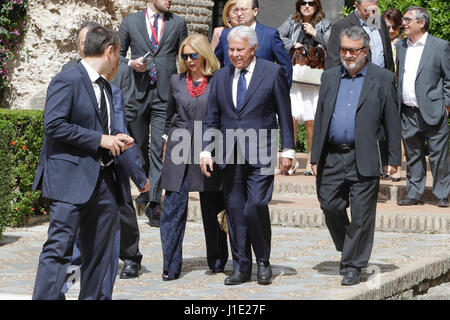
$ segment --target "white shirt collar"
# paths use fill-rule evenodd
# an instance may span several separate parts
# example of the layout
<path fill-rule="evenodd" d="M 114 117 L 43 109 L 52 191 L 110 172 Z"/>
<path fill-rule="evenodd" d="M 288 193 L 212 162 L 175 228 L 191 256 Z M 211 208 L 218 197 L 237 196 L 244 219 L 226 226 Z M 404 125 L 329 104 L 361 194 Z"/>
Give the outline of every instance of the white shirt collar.
<path fill-rule="evenodd" d="M 254 70 L 256 62 L 256 57 L 254 57 L 252 61 L 247 67 L 247 68 L 244 69 L 247 70 L 248 74 L 252 74 Z M 236 75 L 236 74 L 241 72 L 241 69 L 235 68 L 235 70 L 234 74 Z"/>
<path fill-rule="evenodd" d="M 424 32 L 426 33 L 418 40 L 414 43 L 412 43 L 408 38 L 407 42 L 409 48 L 410 47 L 424 46 L 426 42 L 428 36 L 428 32 Z"/>
<path fill-rule="evenodd" d="M 148 16 L 151 18 L 153 18 L 156 13 L 152 11 L 152 8 L 151 10 L 150 6 L 147 7 L 148 11 Z M 164 15 L 161 13 L 162 14 L 158 14 L 160 18 Z"/>
<path fill-rule="evenodd" d="M 81 63 L 85 68 L 91 81 L 93 83 L 98 80 L 98 79 L 101 75 L 96 71 L 83 59 L 82 58 Z"/>
<path fill-rule="evenodd" d="M 254 31 L 256 28 L 257 22 L 255 19 L 255 22 L 250 26 Z"/>

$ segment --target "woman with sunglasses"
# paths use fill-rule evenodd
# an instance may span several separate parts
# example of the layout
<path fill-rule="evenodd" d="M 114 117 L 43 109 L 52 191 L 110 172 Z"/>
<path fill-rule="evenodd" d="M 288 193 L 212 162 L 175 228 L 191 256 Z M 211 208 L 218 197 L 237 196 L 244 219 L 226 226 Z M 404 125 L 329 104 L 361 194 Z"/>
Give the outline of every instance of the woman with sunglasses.
<path fill-rule="evenodd" d="M 331 29 L 331 23 L 325 17 L 320 0 L 298 0 L 295 5 L 295 13 L 287 18 L 278 30 L 286 48 L 289 51 L 300 48 L 303 46 L 326 48 Z M 314 118 L 317 105 L 320 87 L 316 85 L 300 83 L 293 81 L 290 94 L 291 98 L 292 112 L 294 128 L 294 138 L 296 144 L 297 138 L 297 130 L 298 122 L 304 122 L 306 130 L 308 143 L 308 158 L 304 174 L 313 176 L 309 162 L 314 124 Z M 292 169 L 288 171 L 287 175 L 293 175 L 299 166 L 298 162 L 294 161 Z"/>
<path fill-rule="evenodd" d="M 393 56 L 393 60 L 396 61 L 396 43 L 403 38 L 402 31 L 402 20 L 403 16 L 400 10 L 396 9 L 397 8 L 393 8 L 385 11 L 383 17 L 386 23 L 389 33 L 392 49 Z M 397 171 L 391 178 L 393 182 L 397 182 L 401 181 L 402 171 L 400 165 Z M 405 150 L 402 142 L 402 160 L 405 156 Z M 396 67 L 398 66 L 394 63 L 395 72 L 397 73 Z"/>
<path fill-rule="evenodd" d="M 212 173 L 212 177 L 207 178 L 201 173 L 199 153 L 194 150 L 194 143 L 195 139 L 202 141 L 201 122 L 205 115 L 210 86 L 210 80 L 215 71 L 220 68 L 219 62 L 215 56 L 206 37 L 200 34 L 194 34 L 187 37 L 181 44 L 178 54 L 178 64 L 179 74 L 173 75 L 170 80 L 168 102 L 164 135 L 166 140 L 164 162 L 162 173 L 162 186 L 165 191 L 164 201 L 160 223 L 160 230 L 163 253 L 163 270 L 162 279 L 165 281 L 177 279 L 180 275 L 182 264 L 182 244 L 186 225 L 189 191 L 199 191 L 202 215 L 205 234 L 208 265 L 212 273 L 222 272 L 228 259 L 228 250 L 226 233 L 220 229 L 217 219 L 217 214 L 224 209 L 223 196 L 220 190 L 221 184 L 218 166 Z M 185 147 L 188 140 L 188 150 L 179 148 Z"/>

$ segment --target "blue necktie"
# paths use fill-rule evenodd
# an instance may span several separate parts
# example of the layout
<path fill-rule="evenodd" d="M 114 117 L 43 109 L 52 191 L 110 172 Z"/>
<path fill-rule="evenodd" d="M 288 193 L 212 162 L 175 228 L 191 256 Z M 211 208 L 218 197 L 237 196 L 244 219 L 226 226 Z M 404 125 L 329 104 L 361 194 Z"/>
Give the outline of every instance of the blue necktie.
<path fill-rule="evenodd" d="M 243 69 L 244 70 L 241 70 L 238 82 L 237 90 L 236 109 L 239 112 L 243 106 L 244 101 L 246 94 L 247 88 L 245 76 L 247 70 Z"/>
<path fill-rule="evenodd" d="M 156 71 L 156 67 L 154 63 L 153 64 L 150 71 L 150 84 L 153 85 L 156 81 L 157 76 Z M 159 14 L 155 14 L 154 17 L 153 29 L 154 29 L 157 38 L 158 34 L 158 24 Z M 154 34 L 152 31 L 151 43 L 153 51 L 156 52 L 158 48 L 158 43 L 157 39 L 154 38 Z"/>

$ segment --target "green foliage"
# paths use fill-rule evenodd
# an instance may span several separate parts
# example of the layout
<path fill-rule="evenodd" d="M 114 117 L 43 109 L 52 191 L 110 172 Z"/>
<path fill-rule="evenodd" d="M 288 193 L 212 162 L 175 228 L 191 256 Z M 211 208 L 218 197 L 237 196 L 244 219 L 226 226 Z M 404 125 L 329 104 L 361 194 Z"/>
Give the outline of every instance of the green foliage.
<path fill-rule="evenodd" d="M 379 0 L 379 6 L 381 13 L 385 12 L 388 8 L 396 8 L 403 12 L 407 8 L 411 6 L 418 6 L 426 8 L 430 12 L 431 18 L 429 32 L 433 35 L 445 40 L 450 41 L 450 1 L 446 0 Z M 351 6 L 344 6 L 340 13 L 342 17 L 344 17 L 354 11 L 353 5 Z"/>
<path fill-rule="evenodd" d="M 0 123 L 1 139 L 2 144 L 1 148 L 0 175 L 0 190 L 1 196 L 6 195 L 0 206 L 2 217 L 6 224 L 12 226 L 17 226 L 22 225 L 26 216 L 45 214 L 47 205 L 46 201 L 40 198 L 40 192 L 31 190 L 43 140 L 43 112 L 32 110 L 8 110 L 0 109 Z"/>
<path fill-rule="evenodd" d="M 22 49 L 20 45 L 23 34 L 21 31 L 21 27 L 26 17 L 26 9 L 28 5 L 28 0 L 2 0 L 0 6 L 0 100 L 1 100 L 4 90 L 8 85 L 7 78 L 9 73 L 8 62 L 13 61 L 15 57 L 14 52 Z"/>
<path fill-rule="evenodd" d="M 308 152 L 308 149 L 307 136 L 304 124 L 300 124 L 298 125 L 297 136 L 297 141 L 296 150 L 297 152 L 306 153 Z"/>

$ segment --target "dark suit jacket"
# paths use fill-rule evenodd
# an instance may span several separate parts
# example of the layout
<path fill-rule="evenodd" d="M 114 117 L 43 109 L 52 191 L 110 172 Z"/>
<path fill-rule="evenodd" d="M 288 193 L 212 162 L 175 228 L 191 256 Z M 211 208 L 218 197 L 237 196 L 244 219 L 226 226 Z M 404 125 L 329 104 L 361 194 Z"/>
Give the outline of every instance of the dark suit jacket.
<path fill-rule="evenodd" d="M 361 26 L 359 19 L 355 11 L 353 13 L 337 21 L 332 27 L 327 49 L 326 53 L 325 66 L 325 70 L 329 69 L 336 66 L 341 65 L 340 54 L 340 35 L 341 31 L 347 28 L 354 26 Z M 390 42 L 389 33 L 385 22 L 383 18 L 381 18 L 381 29 L 379 29 L 383 45 L 385 62 L 385 68 L 393 72 L 394 72 L 394 64 L 392 51 L 392 47 Z M 369 61 L 371 59 L 369 53 Z"/>
<path fill-rule="evenodd" d="M 99 145 L 103 131 L 96 99 L 92 84 L 87 72 L 81 63 L 74 67 L 61 72 L 52 79 L 48 88 L 44 116 L 44 129 L 45 137 L 35 178 L 33 188 L 42 190 L 42 197 L 74 204 L 83 204 L 89 200 L 95 189 L 100 169 L 101 154 Z M 114 110 L 111 110 L 111 131 L 115 132 Z M 113 106 L 111 96 L 109 102 Z"/>
<path fill-rule="evenodd" d="M 187 35 L 187 27 L 184 19 L 172 13 L 167 13 L 164 15 L 165 21 L 164 27 L 159 46 L 156 52 L 153 51 L 146 23 L 146 10 L 127 15 L 122 22 L 119 29 L 121 44 L 120 55 L 127 64 L 129 60 L 125 58 L 127 54 L 128 48 L 131 48 L 131 59 L 135 59 L 143 56 L 149 52 L 150 62 L 147 62 L 147 71 L 143 72 L 132 71 L 135 77 L 136 95 L 136 99 L 142 100 L 150 87 L 150 71 L 153 62 L 156 65 L 157 75 L 157 86 L 159 95 L 163 101 L 167 101 L 168 93 L 168 86 L 171 75 L 177 73 L 176 64 L 176 58 L 180 44 Z"/>
<path fill-rule="evenodd" d="M 117 176 L 117 181 L 122 194 L 124 198 L 124 204 L 132 201 L 130 184 L 129 179 L 131 178 L 137 187 L 140 189 L 144 189 L 147 179 L 146 174 L 141 165 L 136 144 L 134 146 L 128 149 L 123 153 L 117 157 L 115 164 L 115 169 Z M 112 90 L 114 113 L 115 117 L 116 129 L 119 132 L 129 134 L 127 128 L 126 111 L 124 105 L 124 97 L 121 90 L 115 86 L 111 85 Z"/>
<path fill-rule="evenodd" d="M 379 176 L 380 171 L 379 156 L 379 151 L 377 143 L 377 138 L 381 128 L 385 130 L 387 144 L 389 165 L 401 165 L 400 132 L 400 120 L 397 108 L 394 73 L 368 62 L 366 75 L 360 95 L 355 118 L 355 141 L 356 163 L 357 169 L 360 175 L 368 177 Z M 319 177 L 322 170 L 327 151 L 328 135 L 330 125 L 336 102 L 343 66 L 337 66 L 323 73 L 315 120 L 311 156 L 311 163 L 317 163 Z"/>
<path fill-rule="evenodd" d="M 289 56 L 284 48 L 284 44 L 281 39 L 278 30 L 264 25 L 257 22 L 255 30 L 258 38 L 258 48 L 256 52 L 257 57 L 273 62 L 276 62 L 284 68 L 286 79 L 287 77 L 290 88 L 292 81 L 292 64 Z M 231 64 L 228 55 L 228 42 L 227 38 L 228 34 L 231 29 L 224 29 L 221 34 L 219 42 L 215 50 L 215 54 L 221 63 L 223 65 L 227 66 Z"/>
<path fill-rule="evenodd" d="M 135 95 L 135 89 L 134 78 L 131 67 L 124 61 L 120 61 L 117 73 L 113 80 L 110 82 L 121 90 L 121 94 L 123 94 L 124 103 L 124 107 L 126 112 L 126 120 L 128 123 L 136 120 L 138 113 L 138 106 Z"/>
<path fill-rule="evenodd" d="M 219 129 L 223 138 L 223 163 L 219 165 L 223 168 L 232 160 L 231 156 L 237 139 L 231 136 L 230 141 L 235 141 L 232 148 L 226 148 L 227 134 L 227 129 L 241 129 L 245 132 L 250 129 L 250 131 L 256 130 L 256 136 L 262 134 L 259 129 L 267 129 L 266 141 L 262 141 L 259 136 L 256 146 L 245 143 L 245 150 L 242 145 L 240 150 L 250 164 L 256 167 L 269 167 L 270 163 L 266 165 L 261 160 L 259 154 L 254 154 L 267 147 L 267 152 L 262 154 L 271 156 L 271 129 L 278 129 L 277 116 L 280 127 L 282 148 L 294 149 L 293 127 L 288 83 L 283 70 L 280 66 L 261 58 L 257 58 L 255 68 L 244 100 L 242 109 L 238 112 L 233 102 L 232 91 L 232 83 L 235 67 L 230 65 L 218 70 L 213 77 L 209 96 L 206 116 L 203 122 L 203 134 L 210 129 Z M 203 141 L 203 151 L 207 147 L 210 141 Z M 257 163 L 253 163 L 252 159 L 257 159 Z"/>
<path fill-rule="evenodd" d="M 449 42 L 433 36 L 430 33 L 427 38 L 420 62 L 415 82 L 415 90 L 420 112 L 426 123 L 430 125 L 437 125 L 441 120 L 445 113 L 445 106 L 450 106 L 450 47 Z M 407 46 L 407 38 L 396 43 L 397 53 L 398 87 L 398 102 L 400 107 L 402 101 L 403 79 Z"/>
<path fill-rule="evenodd" d="M 168 137 L 165 158 L 162 173 L 162 188 L 171 191 L 180 191 L 185 175 L 185 170 L 189 183 L 189 191 L 216 191 L 220 189 L 220 170 L 214 170 L 211 177 L 207 178 L 202 174 L 199 163 L 199 159 L 201 144 L 202 132 L 202 121 L 205 117 L 209 92 L 210 92 L 210 82 L 203 94 L 197 98 L 193 98 L 188 91 L 186 80 L 186 74 L 176 74 L 171 77 L 169 88 L 169 97 L 166 116 L 166 123 L 164 132 Z M 191 137 L 191 141 L 182 141 L 187 143 L 187 150 L 183 150 L 183 163 L 174 163 L 172 156 L 172 151 L 181 144 L 176 132 L 181 129 Z M 200 142 L 196 148 L 194 144 L 195 138 Z M 194 129 L 194 122 L 197 122 L 195 132 Z"/>

